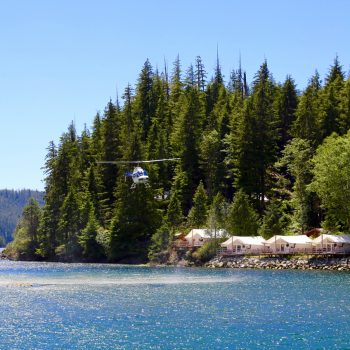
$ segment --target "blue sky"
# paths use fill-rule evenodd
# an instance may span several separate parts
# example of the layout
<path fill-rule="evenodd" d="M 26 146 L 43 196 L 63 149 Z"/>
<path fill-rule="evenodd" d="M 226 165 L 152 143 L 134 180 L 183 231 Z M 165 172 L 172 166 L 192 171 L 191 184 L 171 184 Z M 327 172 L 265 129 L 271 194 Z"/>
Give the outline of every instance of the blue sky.
<path fill-rule="evenodd" d="M 184 71 L 200 54 L 210 77 L 215 66 L 217 45 L 224 75 L 227 79 L 231 70 L 237 67 L 239 54 L 250 81 L 265 58 L 276 81 L 283 81 L 287 75 L 291 74 L 300 90 L 304 88 L 309 78 L 317 68 L 323 78 L 337 53 L 346 73 L 350 70 L 349 22 L 350 0 L 264 0 L 245 1 L 241 0 L 176 0 L 172 1 L 156 0 L 121 1 L 103 0 L 4 1 L 0 0 L 0 113 L 1 125 L 0 148 L 1 155 L 0 188 L 25 188 L 44 189 L 42 167 L 45 160 L 46 148 L 50 140 L 57 141 L 73 119 L 79 132 L 86 122 L 89 127 L 96 112 L 103 109 L 110 98 L 115 99 L 117 88 L 121 96 L 127 83 L 134 84 L 145 60 L 149 58 L 153 66 L 162 69 L 165 59 L 170 67 L 179 53 Z"/>

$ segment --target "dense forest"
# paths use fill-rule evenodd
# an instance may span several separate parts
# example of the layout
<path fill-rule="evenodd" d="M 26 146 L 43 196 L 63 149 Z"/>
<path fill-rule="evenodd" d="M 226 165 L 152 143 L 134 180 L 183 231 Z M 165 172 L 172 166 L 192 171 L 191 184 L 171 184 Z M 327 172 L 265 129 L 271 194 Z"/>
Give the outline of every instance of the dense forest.
<path fill-rule="evenodd" d="M 21 215 L 23 209 L 27 203 L 30 198 L 35 198 L 38 202 L 41 207 L 44 203 L 43 198 L 45 193 L 38 191 L 34 191 L 25 189 L 21 190 L 10 190 L 4 189 L 0 191 L 0 246 L 4 246 L 4 245 L 12 240 L 12 235 L 15 228 L 18 220 Z"/>
<path fill-rule="evenodd" d="M 323 82 L 317 72 L 310 79 L 304 91 L 298 91 L 292 77 L 288 75 L 283 83 L 276 83 L 264 60 L 251 83 L 247 81 L 246 74 L 239 63 L 225 83 L 218 59 L 211 79 L 199 55 L 194 63 L 183 72 L 179 58 L 175 60 L 170 74 L 166 66 L 163 72 L 154 69 L 148 59 L 144 64 L 135 87 L 127 85 L 120 101 L 109 101 L 103 113 L 99 113 L 94 117 L 91 129 L 86 127 L 78 136 L 73 122 L 61 137 L 58 145 L 52 142 L 48 145 L 45 167 L 45 206 L 41 209 L 33 199 L 24 211 L 15 231 L 15 241 L 7 249 L 18 257 L 31 259 L 133 262 L 156 260 L 169 249 L 174 233 L 196 227 L 224 228 L 234 235 L 252 235 L 297 234 L 319 225 L 335 233 L 349 230 L 350 219 L 350 81 L 336 57 Z M 179 157 L 178 163 L 167 162 L 147 165 L 151 186 L 140 185 L 131 190 L 131 178 L 124 178 L 124 172 L 132 170 L 126 165 L 99 164 L 99 161 L 153 159 Z"/>

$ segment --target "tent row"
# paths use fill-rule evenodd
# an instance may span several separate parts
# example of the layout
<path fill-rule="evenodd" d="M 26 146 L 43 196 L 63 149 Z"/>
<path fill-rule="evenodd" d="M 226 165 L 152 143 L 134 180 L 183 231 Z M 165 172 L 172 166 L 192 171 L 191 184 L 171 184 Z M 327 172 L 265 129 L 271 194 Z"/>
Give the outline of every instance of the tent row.
<path fill-rule="evenodd" d="M 309 254 L 350 254 L 350 235 L 339 235 L 321 234 L 318 238 L 312 239 L 305 235 L 286 236 L 278 235 L 274 236 L 267 240 L 260 236 L 232 236 L 222 243 L 220 253 L 223 255 L 246 255 L 273 254 L 298 254 L 302 253 Z M 226 238 L 230 235 L 224 230 L 192 229 L 187 235 L 179 234 L 176 238 L 175 245 L 180 248 L 194 248 L 202 246 L 206 242 L 214 238 Z"/>
<path fill-rule="evenodd" d="M 222 251 L 220 252 L 224 255 L 239 255 L 274 254 L 350 254 L 350 235 L 339 235 L 321 234 L 318 238 L 312 239 L 305 235 L 286 236 L 276 235 L 267 240 L 260 236 L 254 237 L 247 237 L 233 236 L 221 244 Z"/>

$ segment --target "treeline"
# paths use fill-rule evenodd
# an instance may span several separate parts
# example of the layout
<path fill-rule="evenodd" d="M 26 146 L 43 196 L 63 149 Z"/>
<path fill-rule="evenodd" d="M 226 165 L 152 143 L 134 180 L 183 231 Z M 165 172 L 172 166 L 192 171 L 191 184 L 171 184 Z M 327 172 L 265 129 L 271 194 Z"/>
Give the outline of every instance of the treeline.
<path fill-rule="evenodd" d="M 44 204 L 43 198 L 45 193 L 39 191 L 35 191 L 26 189 L 20 190 L 12 190 L 4 189 L 0 191 L 0 246 L 4 246 L 4 245 L 12 240 L 12 235 L 15 228 L 18 220 L 21 215 L 23 209 L 28 202 L 31 197 L 35 198 L 41 206 Z"/>
<path fill-rule="evenodd" d="M 128 84 L 122 96 L 123 103 L 109 101 L 103 113 L 95 116 L 91 130 L 87 128 L 78 136 L 73 123 L 62 136 L 58 145 L 50 142 L 45 163 L 46 187 L 45 206 L 40 211 L 32 201 L 15 231 L 24 233 L 29 226 L 28 212 L 38 214 L 37 226 L 30 228 L 30 257 L 54 260 L 124 261 L 133 262 L 159 258 L 168 248 L 174 233 L 194 227 L 226 228 L 233 234 L 261 234 L 267 237 L 277 234 L 301 233 L 308 229 L 322 225 L 334 231 L 347 231 L 350 224 L 349 198 L 350 194 L 350 151 L 348 146 L 350 122 L 350 82 L 336 57 L 323 83 L 317 72 L 311 78 L 305 90 L 299 93 L 291 76 L 287 76 L 283 83 L 275 83 L 266 61 L 262 63 L 252 82 L 248 83 L 242 67 L 232 71 L 229 81 L 225 84 L 219 61 L 210 80 L 201 59 L 197 58 L 184 74 L 178 57 L 174 64 L 170 75 L 166 66 L 162 73 L 152 67 L 148 60 L 144 63 L 135 88 Z M 150 188 L 141 185 L 132 190 L 130 178 L 124 179 L 124 173 L 131 168 L 125 165 L 99 164 L 97 161 L 155 159 L 177 157 L 182 159 L 176 163 L 167 162 L 147 165 L 150 177 Z M 16 239 L 11 248 L 16 251 Z"/>

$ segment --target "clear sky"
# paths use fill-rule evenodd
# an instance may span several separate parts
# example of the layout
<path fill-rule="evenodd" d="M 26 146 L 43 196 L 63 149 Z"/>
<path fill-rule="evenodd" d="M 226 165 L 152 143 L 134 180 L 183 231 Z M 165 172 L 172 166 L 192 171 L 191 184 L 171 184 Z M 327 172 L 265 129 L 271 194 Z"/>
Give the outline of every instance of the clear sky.
<path fill-rule="evenodd" d="M 178 53 L 184 70 L 200 55 L 210 76 L 216 63 L 216 50 L 218 45 L 221 66 L 227 80 L 232 69 L 237 67 L 240 54 L 242 59 L 242 67 L 246 70 L 250 81 L 262 62 L 267 58 L 268 65 L 276 81 L 283 81 L 288 74 L 292 75 L 299 89 L 303 89 L 316 68 L 323 78 L 337 53 L 346 73 L 350 69 L 349 21 L 350 5 L 349 0 L 194 0 L 121 0 L 40 0 L 0 0 L 0 117 L 1 121 L 0 152 L 1 157 L 0 188 L 23 188 L 44 189 L 42 167 L 45 159 L 46 149 L 50 140 L 57 141 L 73 119 L 79 132 L 85 123 L 90 126 L 97 111 L 102 111 L 110 98 L 115 100 L 117 88 L 121 96 L 127 83 L 134 84 L 145 60 L 149 58 L 153 66 L 162 70 L 165 59 L 170 67 Z"/>

